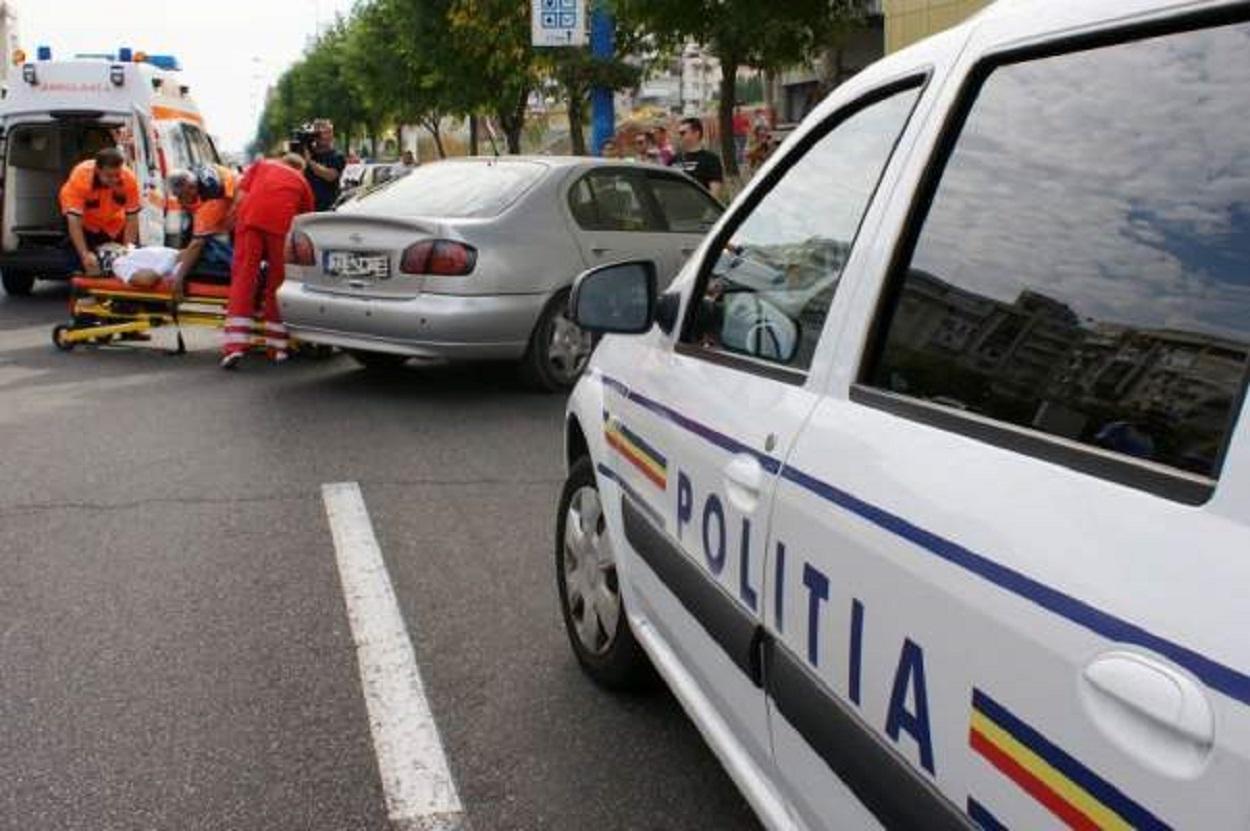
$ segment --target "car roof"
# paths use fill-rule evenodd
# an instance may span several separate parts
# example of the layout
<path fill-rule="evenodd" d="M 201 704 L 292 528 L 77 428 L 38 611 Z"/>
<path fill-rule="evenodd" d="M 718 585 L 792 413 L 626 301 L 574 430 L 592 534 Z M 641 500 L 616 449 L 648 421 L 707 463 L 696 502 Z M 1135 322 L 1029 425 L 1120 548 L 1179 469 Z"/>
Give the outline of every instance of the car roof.
<path fill-rule="evenodd" d="M 462 163 L 471 162 L 517 161 L 539 163 L 552 168 L 590 168 L 604 166 L 625 166 L 643 169 L 674 170 L 664 166 L 627 159 L 619 159 L 583 156 L 566 156 L 530 154 L 528 155 L 485 155 L 449 158 L 441 161 Z"/>
<path fill-rule="evenodd" d="M 897 64 L 914 63 L 916 58 L 936 46 L 942 49 L 949 49 L 964 42 L 974 29 L 994 30 L 996 41 L 1002 42 L 1065 32 L 1093 25 L 1145 15 L 1188 12 L 1208 8 L 1246 6 L 1245 0 L 1130 0 L 995 0 L 964 21 L 940 34 L 900 50 L 878 62 L 870 69 Z"/>
<path fill-rule="evenodd" d="M 975 31 L 984 37 L 979 44 L 982 53 L 1014 44 L 1057 37 L 1096 25 L 1153 15 L 1165 15 L 1209 9 L 1244 7 L 1250 4 L 1245 0 L 1088 0 L 995 0 L 961 23 L 885 56 L 837 87 L 816 109 L 796 132 L 805 132 L 830 113 L 864 92 L 927 67 L 950 65 L 966 46 Z"/>

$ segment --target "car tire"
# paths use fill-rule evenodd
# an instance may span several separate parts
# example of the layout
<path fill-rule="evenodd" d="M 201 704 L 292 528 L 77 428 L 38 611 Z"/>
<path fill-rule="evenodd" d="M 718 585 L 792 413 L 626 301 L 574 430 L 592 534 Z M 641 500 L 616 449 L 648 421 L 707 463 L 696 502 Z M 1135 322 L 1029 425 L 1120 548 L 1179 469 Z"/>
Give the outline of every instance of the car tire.
<path fill-rule="evenodd" d="M 348 354 L 360 365 L 364 368 L 371 371 L 394 371 L 403 366 L 408 360 L 408 356 L 396 354 L 358 350 L 348 350 Z"/>
<path fill-rule="evenodd" d="M 29 296 L 32 292 L 36 279 L 33 273 L 9 269 L 5 269 L 0 275 L 0 280 L 7 295 L 21 297 Z"/>
<path fill-rule="evenodd" d="M 565 627 L 574 653 L 583 670 L 599 685 L 610 690 L 629 691 L 651 688 L 656 678 L 655 670 L 633 634 L 623 605 L 614 558 L 591 459 L 583 456 L 572 466 L 560 499 L 555 546 L 557 588 Z"/>
<path fill-rule="evenodd" d="M 548 302 L 533 330 L 522 366 L 522 374 L 529 385 L 543 391 L 552 392 L 567 392 L 574 386 L 588 363 L 594 347 L 594 339 L 578 327 L 567 315 L 568 291 L 560 291 Z"/>

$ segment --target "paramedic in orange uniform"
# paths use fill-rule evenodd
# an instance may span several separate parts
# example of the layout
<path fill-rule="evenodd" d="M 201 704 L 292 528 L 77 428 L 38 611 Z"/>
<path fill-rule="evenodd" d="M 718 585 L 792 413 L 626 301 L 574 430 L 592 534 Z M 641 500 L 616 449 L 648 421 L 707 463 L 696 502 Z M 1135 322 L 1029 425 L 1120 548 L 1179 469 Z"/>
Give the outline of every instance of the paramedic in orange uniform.
<path fill-rule="evenodd" d="M 284 278 L 284 242 L 296 215 L 313 211 L 315 203 L 312 192 L 303 174 L 305 160 L 297 154 L 286 154 L 281 161 L 261 160 L 252 164 L 237 185 L 242 194 L 238 207 L 235 228 L 235 245 L 221 366 L 226 369 L 233 369 L 247 352 L 253 333 L 261 259 L 267 263 L 262 305 L 263 335 L 271 360 L 280 362 L 287 358 L 287 332 L 281 320 L 275 295 Z"/>
<path fill-rule="evenodd" d="M 99 274 L 101 269 L 94 249 L 107 242 L 117 242 L 129 245 L 137 242 L 140 199 L 138 183 L 134 174 L 125 166 L 123 153 L 115 147 L 106 147 L 97 152 L 94 157 L 75 166 L 60 191 L 60 207 L 67 220 L 69 237 L 76 260 L 71 263 L 71 270 L 81 269 L 88 274 Z"/>
<path fill-rule="evenodd" d="M 237 186 L 235 173 L 228 168 L 215 164 L 203 164 L 175 171 L 168 176 L 169 191 L 178 199 L 184 210 L 192 216 L 192 240 L 182 252 L 174 276 L 174 282 L 180 286 L 193 269 L 198 276 L 206 277 L 229 278 L 233 259 L 232 235 L 235 219 Z"/>

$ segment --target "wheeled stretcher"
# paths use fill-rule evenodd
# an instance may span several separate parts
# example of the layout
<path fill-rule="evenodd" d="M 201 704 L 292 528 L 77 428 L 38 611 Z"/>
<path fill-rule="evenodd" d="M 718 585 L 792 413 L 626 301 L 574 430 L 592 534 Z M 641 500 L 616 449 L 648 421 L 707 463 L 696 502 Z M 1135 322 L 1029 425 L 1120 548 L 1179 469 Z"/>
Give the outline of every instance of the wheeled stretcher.
<path fill-rule="evenodd" d="M 178 330 L 174 355 L 187 351 L 180 329 L 185 326 L 224 328 L 229 290 L 229 279 L 191 275 L 178 292 L 169 282 L 143 288 L 134 287 L 115 277 L 91 277 L 79 275 L 71 278 L 70 312 L 71 321 L 53 327 L 52 340 L 58 349 L 69 351 L 79 344 L 105 344 L 135 336 L 140 336 L 158 328 L 174 325 Z M 255 334 L 247 344 L 251 350 L 264 351 L 269 344 L 258 320 Z M 322 357 L 328 350 L 314 348 L 291 341 L 290 348 L 293 352 L 308 353 L 315 357 Z"/>
<path fill-rule="evenodd" d="M 71 277 L 70 322 L 56 325 L 52 332 L 53 343 L 60 349 L 67 351 L 82 343 L 103 344 L 129 336 L 140 335 L 165 326 L 204 326 L 222 329 L 229 290 L 228 279 L 190 276 L 179 292 L 168 282 L 142 288 L 134 287 L 115 277 L 80 276 Z M 176 353 L 185 352 L 185 345 L 179 330 Z"/>

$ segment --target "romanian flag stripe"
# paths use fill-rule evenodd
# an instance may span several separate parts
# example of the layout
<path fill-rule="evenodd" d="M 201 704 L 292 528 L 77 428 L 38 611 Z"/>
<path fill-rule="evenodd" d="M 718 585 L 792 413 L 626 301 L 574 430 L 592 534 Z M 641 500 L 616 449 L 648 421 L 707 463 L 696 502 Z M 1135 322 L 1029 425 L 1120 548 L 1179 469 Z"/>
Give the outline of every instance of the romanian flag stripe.
<path fill-rule="evenodd" d="M 1080 831 L 1098 831 L 1099 825 L 1076 807 L 1031 770 L 974 729 L 970 736 L 970 745 L 991 764 L 1063 821 L 1070 828 Z"/>
<path fill-rule="evenodd" d="M 622 435 L 615 431 L 606 432 L 606 439 L 610 445 L 631 463 L 651 481 L 661 488 L 666 488 L 666 475 L 665 471 L 657 469 L 653 463 L 627 442 Z"/>
<path fill-rule="evenodd" d="M 605 438 L 609 445 L 618 452 L 654 484 L 661 489 L 667 489 L 667 460 L 639 437 L 620 424 L 609 420 L 604 426 Z"/>
<path fill-rule="evenodd" d="M 1047 739 L 980 690 L 974 690 L 969 740 L 973 749 L 1073 829 L 1168 829 L 1165 823 Z"/>
<path fill-rule="evenodd" d="M 635 433 L 622 423 L 618 422 L 616 426 L 622 435 L 629 440 L 629 442 L 639 448 L 644 454 L 652 459 L 660 468 L 667 469 L 667 459 L 657 450 L 640 436 Z"/>

